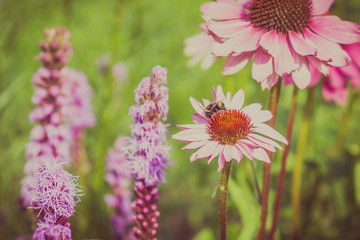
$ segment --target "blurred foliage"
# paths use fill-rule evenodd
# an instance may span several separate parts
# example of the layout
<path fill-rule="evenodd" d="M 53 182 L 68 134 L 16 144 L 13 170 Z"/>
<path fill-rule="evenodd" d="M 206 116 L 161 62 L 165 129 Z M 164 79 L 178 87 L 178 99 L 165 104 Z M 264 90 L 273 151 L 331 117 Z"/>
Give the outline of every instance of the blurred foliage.
<path fill-rule="evenodd" d="M 221 83 L 226 90 L 244 89 L 246 94 L 245 104 L 260 102 L 267 108 L 268 91 L 261 91 L 260 85 L 251 79 L 251 70 L 249 66 L 234 76 L 222 77 L 221 70 L 224 60 L 219 60 L 209 71 L 202 71 L 198 66 L 186 68 L 187 57 L 183 55 L 184 39 L 199 32 L 197 25 L 202 22 L 199 6 L 204 0 L 185 0 L 181 1 L 165 0 L 150 1 L 144 0 L 87 0 L 24 0 L 20 1 L 2 0 L 0 4 L 0 44 L 1 48 L 0 67 L 0 134 L 1 138 L 0 157 L 0 239 L 14 239 L 21 235 L 30 236 L 34 229 L 31 225 L 32 214 L 20 211 L 17 204 L 25 160 L 24 151 L 33 124 L 28 121 L 28 115 L 34 107 L 30 100 L 34 90 L 30 79 L 41 63 L 35 58 L 39 52 L 38 44 L 43 38 L 42 32 L 44 28 L 66 25 L 72 33 L 73 57 L 68 66 L 85 72 L 93 89 L 93 104 L 98 124 L 87 132 L 85 144 L 91 168 L 89 172 L 79 177 L 85 193 L 77 207 L 76 215 L 70 219 L 74 239 L 109 239 L 109 217 L 111 210 L 104 202 L 104 195 L 112 191 L 104 180 L 106 154 L 118 135 L 129 136 L 131 120 L 127 113 L 130 106 L 134 104 L 133 92 L 142 78 L 151 74 L 152 67 L 158 64 L 168 68 L 168 85 L 170 92 L 168 121 L 171 125 L 169 131 L 171 135 L 177 132 L 175 125 L 191 123 L 192 107 L 188 99 L 192 96 L 197 99 L 211 98 L 210 87 Z M 348 122 L 349 132 L 339 144 L 333 145 L 348 108 L 324 102 L 319 85 L 317 87 L 303 174 L 301 229 L 301 239 L 360 239 L 360 125 L 360 98 L 355 98 L 352 104 L 352 114 Z M 217 197 L 211 198 L 213 187 L 220 180 L 215 160 L 209 166 L 202 160 L 190 164 L 189 157 L 192 151 L 181 151 L 182 143 L 170 140 L 174 150 L 170 155 L 176 164 L 167 170 L 167 184 L 160 185 L 160 195 L 159 208 L 161 212 L 159 233 L 160 239 L 184 239 L 205 240 L 218 239 Z M 254 161 L 255 177 L 249 160 L 245 160 L 240 164 L 233 164 L 229 200 L 229 239 L 254 239 L 259 223 L 259 203 L 254 192 L 254 176 L 261 185 L 262 163 Z M 288 159 L 287 174 L 279 222 L 278 239 L 288 239 L 290 230 L 291 206 L 290 202 L 291 180 L 295 148 L 306 95 L 302 90 L 299 94 L 299 106 L 295 122 L 292 148 Z M 110 66 L 120 61 L 125 63 L 129 71 L 128 79 L 122 83 L 117 82 L 109 72 L 104 75 L 96 68 L 96 61 L 105 54 L 110 54 Z M 332 10 L 346 19 L 359 22 L 360 3 L 356 0 L 337 0 Z M 278 131 L 285 135 L 287 117 L 292 90 L 292 85 L 282 88 L 277 125 Z M 277 176 L 280 169 L 280 153 L 276 153 L 272 166 L 272 186 L 270 196 L 270 215 L 276 188 Z M 336 151 L 328 151 L 331 146 L 336 147 Z"/>

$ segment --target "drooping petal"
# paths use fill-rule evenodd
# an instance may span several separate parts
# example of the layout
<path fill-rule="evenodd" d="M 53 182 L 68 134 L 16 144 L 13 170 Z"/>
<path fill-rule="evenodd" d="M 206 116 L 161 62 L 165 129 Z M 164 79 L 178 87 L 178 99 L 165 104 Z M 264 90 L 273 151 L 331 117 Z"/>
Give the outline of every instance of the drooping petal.
<path fill-rule="evenodd" d="M 271 127 L 263 123 L 259 123 L 255 125 L 254 126 L 254 132 L 262 134 L 271 138 L 275 140 L 277 140 L 286 144 L 288 144 L 287 140 L 278 132 Z"/>
<path fill-rule="evenodd" d="M 342 20 L 336 16 L 321 16 L 317 17 L 313 17 L 311 24 L 309 25 L 312 30 L 323 37 L 329 40 L 337 42 L 343 44 L 348 44 L 355 43 L 360 41 L 360 25 L 350 22 Z"/>
<path fill-rule="evenodd" d="M 299 66 L 295 61 L 287 42 L 287 36 L 279 33 L 273 30 L 265 33 L 262 37 L 260 41 L 260 45 L 267 50 L 269 54 L 273 56 L 274 60 L 274 64 L 275 72 L 281 76 L 286 73 L 290 73 Z"/>
<path fill-rule="evenodd" d="M 295 32 L 289 32 L 289 38 L 292 45 L 295 51 L 299 54 L 303 56 L 310 55 L 316 55 L 316 48 L 310 43 L 307 40 L 302 34 L 299 34 Z"/>
<path fill-rule="evenodd" d="M 225 96 L 223 91 L 221 85 L 218 85 L 217 87 L 216 96 L 216 100 L 217 102 L 221 101 L 225 101 Z"/>
<path fill-rule="evenodd" d="M 334 1 L 335 0 L 313 0 L 312 3 L 312 14 L 315 15 L 319 15 L 328 12 L 330 8 Z"/>
<path fill-rule="evenodd" d="M 253 153 L 253 157 L 259 160 L 263 161 L 267 163 L 271 163 L 271 161 L 268 155 L 265 150 L 261 148 L 256 148 L 258 149 L 254 149 Z"/>
<path fill-rule="evenodd" d="M 242 143 L 237 143 L 236 146 L 241 150 L 242 154 L 246 156 L 249 160 L 252 160 L 252 158 L 253 160 L 252 151 L 246 144 Z"/>
<path fill-rule="evenodd" d="M 206 141 L 202 141 L 192 142 L 190 143 L 181 149 L 185 150 L 191 150 L 199 148 L 203 146 L 209 142 L 208 140 L 204 140 Z"/>
<path fill-rule="evenodd" d="M 281 150 L 282 150 L 282 147 L 276 142 L 270 139 L 254 133 L 250 133 L 248 136 L 248 139 L 261 146 L 262 146 L 263 143 L 273 146 Z M 275 152 L 271 150 L 273 148 L 269 148 L 266 150 L 270 151 Z"/>
<path fill-rule="evenodd" d="M 245 95 L 243 90 L 241 89 L 237 91 L 233 97 L 231 101 L 229 109 L 235 109 L 240 110 L 242 107 L 245 99 Z"/>
<path fill-rule="evenodd" d="M 269 54 L 265 54 L 261 48 L 260 48 L 256 51 L 255 55 L 252 68 L 252 77 L 258 82 L 262 82 L 266 79 L 272 74 L 274 70 L 273 67 L 273 62 L 272 58 Z"/>
<path fill-rule="evenodd" d="M 232 147 L 229 145 L 225 145 L 223 152 L 224 156 L 226 161 L 229 162 L 232 160 Z"/>
<path fill-rule="evenodd" d="M 208 141 L 207 143 L 200 148 L 196 152 L 191 155 L 190 160 L 191 161 L 195 161 L 209 156 L 213 154 L 214 149 L 217 147 L 218 143 L 217 143 L 213 141 Z"/>
<path fill-rule="evenodd" d="M 233 37 L 239 33 L 239 31 L 240 31 L 249 26 L 249 22 L 243 21 L 236 19 L 237 20 L 222 21 L 212 22 L 207 29 L 221 38 L 229 38 Z"/>
<path fill-rule="evenodd" d="M 236 147 L 236 144 L 235 146 L 231 146 L 232 153 L 233 159 L 234 159 L 239 163 L 240 163 L 243 157 L 243 155 L 240 150 Z"/>
<path fill-rule="evenodd" d="M 224 146 L 225 145 L 217 145 L 217 146 L 214 150 L 212 154 L 208 157 L 207 163 L 208 163 L 209 165 L 212 160 L 213 159 L 219 155 L 221 151 L 222 153 Z"/>
<path fill-rule="evenodd" d="M 199 141 L 207 140 L 209 139 L 209 135 L 204 131 L 198 130 L 188 129 L 179 132 L 173 135 L 172 134 L 172 139 L 174 139 L 186 142 Z"/>
<path fill-rule="evenodd" d="M 203 13 L 204 15 L 214 19 L 222 20 L 235 19 L 239 18 L 241 15 L 242 10 L 241 5 L 240 3 L 232 2 L 234 3 L 230 4 L 227 2 L 208 2 L 210 3 L 205 3 L 200 5 L 200 9 Z"/>
<path fill-rule="evenodd" d="M 226 60 L 223 69 L 223 75 L 230 75 L 234 74 L 238 72 L 246 65 L 253 54 L 253 52 L 247 52 L 236 56 L 230 55 Z"/>
<path fill-rule="evenodd" d="M 297 87 L 298 87 L 301 89 L 303 89 L 307 87 L 310 83 L 311 79 L 311 75 L 309 67 L 307 61 L 302 57 L 300 61 L 300 67 L 295 70 L 291 73 L 291 75 Z"/>
<path fill-rule="evenodd" d="M 220 152 L 218 160 L 218 166 L 219 164 L 218 171 L 219 173 L 223 168 L 225 164 L 226 160 L 223 152 Z"/>
<path fill-rule="evenodd" d="M 208 119 L 204 116 L 197 113 L 196 113 L 192 115 L 192 119 L 194 123 L 201 124 L 206 124 L 208 121 Z"/>

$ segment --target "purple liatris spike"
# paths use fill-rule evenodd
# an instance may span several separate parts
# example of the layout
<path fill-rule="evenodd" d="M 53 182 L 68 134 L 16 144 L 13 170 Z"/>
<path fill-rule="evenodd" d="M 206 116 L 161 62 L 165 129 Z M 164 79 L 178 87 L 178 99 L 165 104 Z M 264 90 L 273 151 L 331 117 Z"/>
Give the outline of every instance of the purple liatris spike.
<path fill-rule="evenodd" d="M 81 191 L 77 182 L 78 178 L 74 176 L 62 169 L 63 163 L 58 164 L 54 157 L 51 161 L 47 160 L 43 160 L 42 166 L 34 173 L 35 180 L 32 189 L 34 195 L 33 199 L 38 205 L 32 208 L 39 209 L 39 214 L 40 218 L 44 219 L 46 223 L 57 224 L 65 224 L 70 216 L 74 215 L 75 209 L 75 204 L 80 201 L 79 196 Z"/>
<path fill-rule="evenodd" d="M 165 181 L 164 177 L 165 173 L 164 170 L 169 166 L 169 154 L 170 148 L 163 144 L 166 142 L 167 126 L 161 120 L 166 121 L 168 110 L 168 88 L 162 85 L 166 83 L 166 69 L 156 65 L 153 69 L 152 77 L 146 77 L 140 82 L 139 86 L 135 91 L 135 99 L 137 104 L 130 107 L 129 112 L 134 122 L 131 127 L 132 136 L 127 148 L 128 150 L 129 168 L 133 176 L 138 180 L 143 179 L 145 186 L 153 186 Z"/>
<path fill-rule="evenodd" d="M 114 194 L 109 194 L 105 196 L 105 200 L 107 204 L 115 210 L 115 214 L 111 215 L 111 220 L 114 228 L 114 232 L 113 234 L 115 239 L 125 239 L 129 234 L 129 228 L 133 221 L 132 219 L 133 215 L 131 204 L 131 193 L 129 188 L 131 184 L 131 178 L 130 173 L 126 164 L 127 158 L 123 150 L 126 145 L 126 140 L 122 137 L 118 137 L 115 143 L 114 149 L 110 150 L 108 153 L 106 165 L 106 181 L 112 186 Z"/>
<path fill-rule="evenodd" d="M 162 121 L 166 121 L 168 110 L 168 88 L 163 85 L 167 83 L 167 69 L 157 66 L 152 69 L 152 77 L 146 77 L 140 82 L 139 86 L 135 91 L 135 100 L 137 104 L 128 109 L 134 122 L 131 127 L 132 136 L 127 147 L 128 163 L 130 171 L 136 180 L 136 185 L 134 189 L 136 197 L 136 199 L 133 203 L 133 208 L 136 214 L 134 218 L 137 226 L 133 228 L 133 234 L 139 239 L 156 239 L 156 231 L 158 224 L 156 218 L 160 215 L 156 208 L 156 202 L 158 199 L 156 185 L 160 183 L 165 182 L 164 171 L 170 163 L 169 156 L 170 148 L 165 145 L 167 131 L 166 126 Z"/>
<path fill-rule="evenodd" d="M 38 57 L 43 64 L 34 75 L 32 80 L 35 90 L 32 101 L 37 107 L 29 114 L 29 119 L 37 124 L 32 130 L 30 134 L 30 141 L 26 146 L 26 152 L 27 162 L 24 169 L 26 175 L 22 182 L 22 201 L 24 206 L 28 206 L 32 198 L 31 193 L 28 189 L 29 185 L 33 182 L 33 174 L 37 169 L 39 165 L 39 160 L 46 155 L 61 156 L 58 161 L 70 163 L 70 145 L 71 137 L 69 129 L 63 122 L 63 117 L 60 100 L 63 94 L 62 89 L 63 81 L 61 75 L 62 68 L 68 61 L 68 57 L 71 53 L 71 46 L 69 42 L 70 32 L 64 27 L 46 29 L 44 33 L 46 40 L 40 43 L 41 52 Z"/>
<path fill-rule="evenodd" d="M 135 185 L 134 191 L 136 196 L 136 200 L 131 204 L 135 212 L 134 220 L 137 226 L 133 227 L 133 232 L 136 238 L 141 239 L 149 239 L 153 240 L 158 239 L 154 236 L 156 236 L 158 225 L 157 221 L 157 217 L 160 216 L 160 212 L 157 209 L 156 203 L 159 199 L 158 194 L 158 189 L 154 186 L 145 187 L 142 181 L 138 181 L 136 187 Z"/>
<path fill-rule="evenodd" d="M 51 161 L 47 160 L 42 160 L 41 166 L 38 169 L 34 174 L 34 183 L 31 187 L 34 195 L 33 199 L 36 203 L 35 209 L 38 211 L 38 216 L 39 220 L 38 227 L 33 236 L 33 239 L 71 239 L 70 223 L 68 223 L 68 219 L 74 214 L 76 203 L 80 201 L 81 191 L 77 182 L 78 177 L 75 177 L 62 169 L 63 163 L 57 163 L 56 159 L 52 157 Z M 56 236 L 61 233 L 62 235 Z"/>
<path fill-rule="evenodd" d="M 51 224 L 45 223 L 40 221 L 37 225 L 37 229 L 35 231 L 33 235 L 32 240 L 71 240 L 72 238 L 71 230 L 69 227 L 61 225 L 62 224 Z"/>

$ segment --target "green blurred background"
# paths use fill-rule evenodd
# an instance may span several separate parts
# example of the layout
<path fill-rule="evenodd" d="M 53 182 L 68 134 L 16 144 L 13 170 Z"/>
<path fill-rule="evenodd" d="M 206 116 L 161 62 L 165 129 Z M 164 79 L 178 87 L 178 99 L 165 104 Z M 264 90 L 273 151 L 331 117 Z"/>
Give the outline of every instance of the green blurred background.
<path fill-rule="evenodd" d="M 197 99 L 211 98 L 210 87 L 221 83 L 226 90 L 230 89 L 234 92 L 240 88 L 245 90 L 246 97 L 245 104 L 260 102 L 266 109 L 269 91 L 261 91 L 260 85 L 251 79 L 251 70 L 249 65 L 239 73 L 231 77 L 222 77 L 221 70 L 224 61 L 220 59 L 210 70 L 202 71 L 198 65 L 192 68 L 186 66 L 187 58 L 183 53 L 185 39 L 199 32 L 197 25 L 202 22 L 199 5 L 207 1 L 191 0 L 176 1 L 172 0 L 105 0 L 101 1 L 91 0 L 23 0 L 19 1 L 1 0 L 0 5 L 0 157 L 0 239 L 15 239 L 20 235 L 30 237 L 33 231 L 31 224 L 32 215 L 21 211 L 17 205 L 24 164 L 26 160 L 24 155 L 25 145 L 29 140 L 29 133 L 34 124 L 28 121 L 28 115 L 34 107 L 30 100 L 33 93 L 31 78 L 41 63 L 35 58 L 39 52 L 38 44 L 44 38 L 42 34 L 44 28 L 65 25 L 72 33 L 71 41 L 74 54 L 68 65 L 86 74 L 93 89 L 93 107 L 97 120 L 96 126 L 88 130 L 85 143 L 91 170 L 79 178 L 85 194 L 77 207 L 77 213 L 70 219 L 74 239 L 110 239 L 110 227 L 109 216 L 113 211 L 104 203 L 104 194 L 112 192 L 104 179 L 106 154 L 118 135 L 129 136 L 131 120 L 128 114 L 128 108 L 135 103 L 133 92 L 142 78 L 151 74 L 152 67 L 158 64 L 168 69 L 169 104 L 170 108 L 168 119 L 170 135 L 178 131 L 174 125 L 190 123 L 193 110 L 189 101 L 190 95 Z M 355 97 L 351 106 L 341 107 L 323 101 L 320 87 L 317 85 L 303 172 L 301 227 L 301 239 L 360 239 L 360 99 Z M 167 183 L 160 185 L 160 198 L 158 205 L 161 215 L 159 219 L 159 239 L 181 239 L 210 240 L 218 238 L 217 197 L 211 198 L 214 186 L 220 179 L 215 159 L 209 166 L 204 159 L 190 164 L 189 158 L 192 151 L 182 151 L 183 144 L 169 139 L 174 151 L 170 154 L 176 164 L 167 170 Z M 248 159 L 239 164 L 233 164 L 230 188 L 228 228 L 229 239 L 254 239 L 259 225 L 260 205 L 254 193 L 254 176 L 262 183 L 262 162 L 254 161 L 256 177 Z M 291 207 L 291 185 L 294 157 L 306 92 L 299 92 L 299 105 L 295 122 L 292 148 L 288 159 L 287 174 L 280 215 L 278 239 L 288 239 L 290 231 Z M 125 82 L 119 83 L 110 74 L 102 75 L 95 64 L 103 54 L 110 54 L 110 66 L 118 62 L 124 62 L 130 74 Z M 360 2 L 356 0 L 337 0 L 331 10 L 346 20 L 360 22 Z M 282 88 L 277 126 L 277 130 L 285 135 L 287 117 L 292 91 L 292 85 Z M 327 150 L 334 142 L 350 107 L 352 111 L 348 122 L 350 130 L 337 149 L 336 154 L 329 155 Z M 271 218 L 281 154 L 277 153 L 273 158 L 270 209 Z M 70 168 L 72 174 L 80 174 Z"/>

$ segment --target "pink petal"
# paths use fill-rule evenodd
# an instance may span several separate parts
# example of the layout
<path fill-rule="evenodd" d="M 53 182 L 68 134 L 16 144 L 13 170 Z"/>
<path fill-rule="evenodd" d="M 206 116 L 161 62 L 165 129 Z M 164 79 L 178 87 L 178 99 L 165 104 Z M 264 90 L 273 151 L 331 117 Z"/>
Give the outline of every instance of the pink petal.
<path fill-rule="evenodd" d="M 189 130 L 184 130 L 172 135 L 172 139 L 174 139 L 186 142 L 198 141 L 209 140 L 209 136 L 206 132 L 198 130 L 188 129 Z"/>
<path fill-rule="evenodd" d="M 229 106 L 231 102 L 231 93 L 229 92 L 227 92 L 225 101 L 224 102 L 225 106 Z"/>
<path fill-rule="evenodd" d="M 347 76 L 348 76 L 350 81 L 352 85 L 355 89 L 355 90 L 359 88 L 360 86 L 360 68 L 355 66 L 355 64 L 351 64 L 349 65 L 341 68 L 341 72 L 342 72 Z"/>
<path fill-rule="evenodd" d="M 200 129 L 198 130 L 202 129 L 205 130 L 206 128 L 206 126 L 202 124 L 186 124 L 182 125 L 175 125 L 179 128 L 184 130 L 189 129 Z"/>
<path fill-rule="evenodd" d="M 212 22 L 208 27 L 209 31 L 210 31 L 216 35 L 221 38 L 232 38 L 245 28 L 249 26 L 251 24 L 248 22 L 246 22 L 239 19 L 235 19 L 237 20 L 222 21 Z"/>
<path fill-rule="evenodd" d="M 217 146 L 214 150 L 212 154 L 208 157 L 207 163 L 208 163 L 209 165 L 213 158 L 214 159 L 217 155 L 218 157 L 219 153 L 223 151 L 224 146 L 222 145 L 217 145 Z"/>
<path fill-rule="evenodd" d="M 329 73 L 329 67 L 322 61 L 313 56 L 307 56 L 307 58 L 311 65 L 314 67 L 320 72 L 325 75 L 328 75 Z"/>
<path fill-rule="evenodd" d="M 226 161 L 229 162 L 232 160 L 232 147 L 228 145 L 225 145 L 223 152 L 224 156 Z"/>
<path fill-rule="evenodd" d="M 268 53 L 274 57 L 274 64 L 275 72 L 281 76 L 286 73 L 290 73 L 299 66 L 295 61 L 288 44 L 286 35 L 276 33 L 274 30 L 268 32 L 263 35 L 260 41 L 261 46 L 268 51 Z"/>
<path fill-rule="evenodd" d="M 295 51 L 299 54 L 303 56 L 310 55 L 315 55 L 316 53 L 316 48 L 310 43 L 307 40 L 302 34 L 299 34 L 295 32 L 290 32 L 289 34 L 289 38 L 292 45 Z"/>
<path fill-rule="evenodd" d="M 192 105 L 196 112 L 200 114 L 201 116 L 204 113 L 205 109 L 201 103 L 195 99 L 191 97 L 190 96 L 190 101 Z"/>
<path fill-rule="evenodd" d="M 216 101 L 216 92 L 215 87 L 212 87 L 211 92 L 212 90 L 213 101 Z"/>
<path fill-rule="evenodd" d="M 250 104 L 246 106 L 242 109 L 240 110 L 244 113 L 245 113 L 250 116 L 251 119 L 253 115 L 260 111 L 261 111 L 262 105 L 258 103 L 252 103 L 254 104 Z"/>
<path fill-rule="evenodd" d="M 219 101 L 225 101 L 225 96 L 223 91 L 221 85 L 218 85 L 217 88 L 216 95 L 216 99 L 217 103 Z"/>
<path fill-rule="evenodd" d="M 223 75 L 231 75 L 238 72 L 239 71 L 246 65 L 249 59 L 253 54 L 253 52 L 248 52 L 235 56 L 230 55 L 226 60 L 224 66 L 223 71 Z"/>
<path fill-rule="evenodd" d="M 191 150 L 199 148 L 203 146 L 209 142 L 208 140 L 204 141 L 193 142 L 189 144 L 182 148 L 184 150 Z"/>
<path fill-rule="evenodd" d="M 249 140 L 256 142 L 257 144 L 261 144 L 259 142 L 264 143 L 268 145 L 274 146 L 275 147 L 281 150 L 282 150 L 282 147 L 276 142 L 266 137 L 264 137 L 260 135 L 252 133 L 251 132 L 248 136 Z M 271 151 L 272 150 L 267 149 L 267 150 Z M 261 146 L 263 145 L 259 145 Z M 273 150 L 272 152 L 274 152 Z"/>
<path fill-rule="evenodd" d="M 312 30 L 327 39 L 333 41 L 344 44 L 348 44 L 355 43 L 360 41 L 360 25 L 350 22 L 346 21 L 342 21 L 341 19 L 336 16 L 321 16 L 317 17 L 314 17 L 309 25 Z"/>
<path fill-rule="evenodd" d="M 269 89 L 273 87 L 277 82 L 279 79 L 279 74 L 278 76 L 275 72 L 269 76 L 267 80 L 263 81 L 261 84 L 261 86 L 263 90 L 267 88 Z"/>
<path fill-rule="evenodd" d="M 242 4 L 234 2 L 233 4 L 230 4 L 226 2 L 208 2 L 210 3 L 205 3 L 200 5 L 200 9 L 203 13 L 204 15 L 209 17 L 213 19 L 223 20 L 240 18 L 241 14 L 243 10 L 242 8 Z"/>
<path fill-rule="evenodd" d="M 211 105 L 211 101 L 207 99 L 203 99 L 203 103 L 206 109 L 206 105 L 207 107 L 210 103 Z"/>
<path fill-rule="evenodd" d="M 240 54 L 242 53 L 256 50 L 259 46 L 259 41 L 262 35 L 263 35 L 263 30 L 259 31 L 251 27 L 248 27 L 238 32 L 236 36 L 227 40 L 222 44 L 218 45 L 214 48 L 212 52 L 217 56 L 227 56 L 231 53 L 234 52 Z"/>
<path fill-rule="evenodd" d="M 254 149 L 253 154 L 254 158 L 258 159 L 259 160 L 263 161 L 267 163 L 271 163 L 270 159 L 268 155 L 265 150 L 264 150 L 261 148 L 256 148 L 258 149 Z"/>
<path fill-rule="evenodd" d="M 319 15 L 328 12 L 330 8 L 333 3 L 334 0 L 313 0 L 312 3 L 312 8 L 313 6 L 312 13 L 314 15 Z"/>
<path fill-rule="evenodd" d="M 226 160 L 223 153 L 224 152 L 220 152 L 218 160 L 218 166 L 219 164 L 218 171 L 219 173 L 223 168 L 225 164 Z"/>
<path fill-rule="evenodd" d="M 291 75 L 297 87 L 298 87 L 301 89 L 303 89 L 307 87 L 310 83 L 311 79 L 311 75 L 309 67 L 307 62 L 306 59 L 301 58 L 300 63 L 300 67 L 297 69 L 293 71 Z"/>
<path fill-rule="evenodd" d="M 196 113 L 192 115 L 192 119 L 194 123 L 201 124 L 206 124 L 208 121 L 209 120 L 205 117 L 197 113 Z"/>
<path fill-rule="evenodd" d="M 309 30 L 305 29 L 303 32 L 305 36 L 310 41 L 316 46 L 317 50 L 317 58 L 324 61 L 329 61 L 328 64 L 334 66 L 345 66 L 350 59 L 347 53 L 341 48 L 339 44 L 335 43 L 324 38 L 316 34 Z"/>
<path fill-rule="evenodd" d="M 272 57 L 269 55 L 264 53 L 262 49 L 260 47 L 256 52 L 253 63 L 252 70 L 252 77 L 258 82 L 262 82 L 270 76 L 273 72 L 274 71 Z"/>
<path fill-rule="evenodd" d="M 253 158 L 251 149 L 245 144 L 241 143 L 237 143 L 236 145 L 242 153 L 244 155 L 249 159 L 252 160 Z"/>
<path fill-rule="evenodd" d="M 269 120 L 273 117 L 271 112 L 267 110 L 259 110 L 261 111 L 256 111 L 252 114 L 251 119 L 252 117 L 252 122 L 254 123 L 258 123 L 265 122 Z"/>
<path fill-rule="evenodd" d="M 190 160 L 191 161 L 195 161 L 209 156 L 213 154 L 214 149 L 217 147 L 218 143 L 213 141 L 208 141 L 207 143 L 194 153 L 191 155 Z"/>
<path fill-rule="evenodd" d="M 243 90 L 241 88 L 240 90 L 236 92 L 231 101 L 230 106 L 229 108 L 231 109 L 235 109 L 240 110 L 242 107 L 245 99 L 245 95 Z"/>
<path fill-rule="evenodd" d="M 233 159 L 234 159 L 239 163 L 240 163 L 243 157 L 243 155 L 239 149 L 235 146 L 231 146 Z"/>
<path fill-rule="evenodd" d="M 286 144 L 288 144 L 287 140 L 278 132 L 266 124 L 262 123 L 261 123 L 254 125 L 254 131 L 255 133 L 259 133 L 269 137 L 273 139 L 277 140 Z"/>

